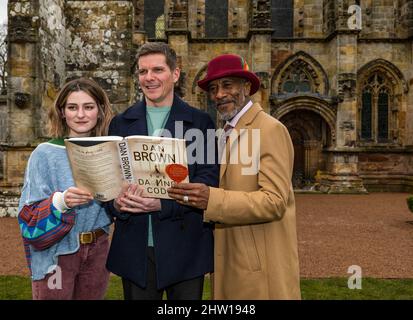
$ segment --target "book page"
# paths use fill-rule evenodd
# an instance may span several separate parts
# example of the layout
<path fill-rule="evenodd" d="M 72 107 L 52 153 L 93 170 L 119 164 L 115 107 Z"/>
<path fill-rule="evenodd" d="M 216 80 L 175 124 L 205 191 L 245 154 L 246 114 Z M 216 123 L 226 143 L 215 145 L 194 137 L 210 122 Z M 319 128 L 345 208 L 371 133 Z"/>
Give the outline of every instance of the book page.
<path fill-rule="evenodd" d="M 129 152 L 135 183 L 144 188 L 143 196 L 166 199 L 170 199 L 166 190 L 173 185 L 175 179 L 172 171 L 178 171 L 175 169 L 186 171 L 184 175 L 180 175 L 185 178 L 179 182 L 189 182 L 185 140 L 179 139 L 156 137 L 135 136 L 127 138 Z M 181 165 L 176 168 L 170 165 Z"/>
<path fill-rule="evenodd" d="M 84 189 L 92 193 L 96 200 L 104 201 L 108 201 L 117 197 L 121 189 L 123 179 L 122 176 L 117 142 L 99 142 L 98 144 L 89 146 L 82 146 L 65 139 L 65 143 L 72 170 L 73 176 L 77 187 Z"/>

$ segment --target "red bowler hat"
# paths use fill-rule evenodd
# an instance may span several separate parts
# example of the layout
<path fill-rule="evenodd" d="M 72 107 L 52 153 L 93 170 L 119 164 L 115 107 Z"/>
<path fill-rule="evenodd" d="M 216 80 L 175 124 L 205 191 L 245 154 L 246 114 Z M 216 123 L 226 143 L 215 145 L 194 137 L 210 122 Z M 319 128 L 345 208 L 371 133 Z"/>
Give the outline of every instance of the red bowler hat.
<path fill-rule="evenodd" d="M 260 86 L 260 80 L 254 73 L 250 72 L 247 62 L 240 56 L 232 54 L 225 54 L 217 57 L 211 60 L 208 64 L 206 77 L 197 83 L 200 88 L 208 92 L 208 84 L 212 81 L 220 78 L 227 77 L 239 77 L 244 78 L 251 82 L 251 87 L 250 96 L 257 92 Z"/>

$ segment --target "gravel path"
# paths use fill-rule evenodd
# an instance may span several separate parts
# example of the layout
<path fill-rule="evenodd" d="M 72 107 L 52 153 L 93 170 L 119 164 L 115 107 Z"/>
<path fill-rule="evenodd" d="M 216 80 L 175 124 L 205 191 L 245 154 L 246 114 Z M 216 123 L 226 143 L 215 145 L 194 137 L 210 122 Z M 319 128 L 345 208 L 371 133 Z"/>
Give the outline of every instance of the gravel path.
<path fill-rule="evenodd" d="M 355 265 L 361 266 L 363 277 L 397 278 L 413 278 L 413 215 L 407 208 L 405 200 L 408 194 L 404 193 L 373 193 L 368 195 L 327 195 L 297 194 L 297 226 L 301 276 L 305 278 L 316 278 L 337 276 L 348 277 L 348 266 Z M 20 237 L 17 219 L 13 218 L 0 218 L 0 275 L 28 275 L 22 242 Z"/>
<path fill-rule="evenodd" d="M 407 209 L 406 200 L 408 194 L 398 193 L 376 193 L 367 195 L 297 195 L 297 222 L 301 276 L 307 278 L 327 277 L 336 276 L 348 277 L 348 266 L 357 265 L 361 267 L 363 277 L 395 278 L 413 278 L 413 214 Z"/>

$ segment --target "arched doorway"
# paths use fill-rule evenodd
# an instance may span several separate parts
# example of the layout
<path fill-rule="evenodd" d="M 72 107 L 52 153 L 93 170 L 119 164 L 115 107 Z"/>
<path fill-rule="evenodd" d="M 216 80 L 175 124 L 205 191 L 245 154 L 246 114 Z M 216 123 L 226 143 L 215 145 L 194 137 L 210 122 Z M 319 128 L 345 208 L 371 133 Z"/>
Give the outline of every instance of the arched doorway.
<path fill-rule="evenodd" d="M 294 153 L 293 186 L 299 189 L 313 185 L 316 180 L 316 176 L 318 172 L 326 171 L 327 163 L 327 154 L 324 150 L 331 146 L 331 131 L 329 126 L 320 114 L 308 110 L 292 110 L 279 119 L 288 128 L 294 147 Z"/>
<path fill-rule="evenodd" d="M 294 148 L 294 163 L 293 178 L 293 182 L 294 188 L 302 184 L 304 178 L 305 164 L 305 155 L 304 142 L 306 139 L 301 131 L 293 128 L 289 128 L 289 130 L 293 144 Z"/>

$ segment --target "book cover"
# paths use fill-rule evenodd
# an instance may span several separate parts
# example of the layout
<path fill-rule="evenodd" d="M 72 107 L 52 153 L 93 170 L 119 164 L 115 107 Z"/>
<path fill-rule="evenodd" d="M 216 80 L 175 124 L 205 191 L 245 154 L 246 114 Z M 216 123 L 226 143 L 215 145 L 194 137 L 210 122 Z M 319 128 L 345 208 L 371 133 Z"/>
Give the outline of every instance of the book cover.
<path fill-rule="evenodd" d="M 94 195 L 95 199 L 102 201 L 108 201 L 117 198 L 123 183 L 135 183 L 143 188 L 143 196 L 165 199 L 170 199 L 166 190 L 175 182 L 188 182 L 188 172 L 186 148 L 184 139 L 146 136 L 130 136 L 125 138 L 113 136 L 100 137 L 72 138 L 64 139 L 75 182 L 77 187 L 86 189 Z"/>

